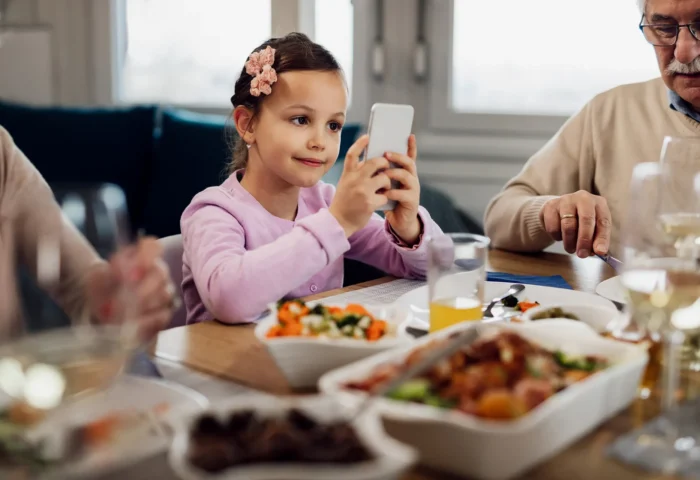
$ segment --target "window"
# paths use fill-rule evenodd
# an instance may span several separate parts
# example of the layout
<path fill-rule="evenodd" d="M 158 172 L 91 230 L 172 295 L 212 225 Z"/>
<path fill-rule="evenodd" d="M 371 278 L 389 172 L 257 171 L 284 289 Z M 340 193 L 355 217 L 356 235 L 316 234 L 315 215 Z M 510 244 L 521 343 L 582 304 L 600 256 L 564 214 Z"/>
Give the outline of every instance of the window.
<path fill-rule="evenodd" d="M 596 94 L 617 85 L 651 79 L 659 75 L 652 47 L 647 44 L 637 26 L 641 15 L 635 1 L 589 0 L 585 2 L 555 0 L 480 2 L 469 0 L 434 0 L 433 37 L 438 48 L 444 45 L 451 54 L 435 57 L 437 75 L 432 86 L 434 105 L 432 115 L 433 124 L 439 128 L 460 128 L 498 130 L 551 132 L 562 122 L 562 118 L 575 112 Z"/>
<path fill-rule="evenodd" d="M 266 0 L 142 0 L 121 0 L 124 6 L 123 23 L 125 49 L 118 77 L 118 96 L 120 101 L 128 103 L 156 102 L 209 109 L 226 109 L 236 80 L 249 53 L 258 45 L 271 36 L 272 10 L 278 2 Z M 315 28 L 314 38 L 334 54 L 347 74 L 348 82 L 352 80 L 352 48 L 353 10 L 351 0 L 315 0 L 313 24 Z"/>
<path fill-rule="evenodd" d="M 316 0 L 315 9 L 315 41 L 322 45 L 334 55 L 344 70 L 350 90 L 352 93 L 353 41 L 353 20 L 354 14 L 352 0 Z"/>
<path fill-rule="evenodd" d="M 271 14 L 270 0 L 256 0 L 253 14 L 250 0 L 126 0 L 126 52 L 121 73 L 120 100 L 127 102 L 161 102 L 177 104 L 224 107 L 232 94 L 235 81 L 250 51 L 270 36 Z"/>

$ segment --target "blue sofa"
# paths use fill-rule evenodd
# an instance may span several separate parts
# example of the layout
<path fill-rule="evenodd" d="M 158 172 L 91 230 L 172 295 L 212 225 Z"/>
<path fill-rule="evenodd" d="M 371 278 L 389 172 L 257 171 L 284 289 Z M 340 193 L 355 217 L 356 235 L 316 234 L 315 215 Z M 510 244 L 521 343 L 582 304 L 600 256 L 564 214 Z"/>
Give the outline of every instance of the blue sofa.
<path fill-rule="evenodd" d="M 225 177 L 230 155 L 225 130 L 225 121 L 222 117 L 153 106 L 140 106 L 125 108 L 81 108 L 29 107 L 0 100 L 0 124 L 8 130 L 18 145 L 51 185 L 80 182 L 109 182 L 120 186 L 125 192 L 134 229 L 142 229 L 148 234 L 161 237 L 178 233 L 180 215 L 196 193 L 209 186 L 219 184 Z M 481 232 L 481 226 L 456 207 L 449 197 L 428 185 L 423 185 L 421 201 L 444 231 L 459 232 Z M 345 127 L 342 133 L 340 159 L 360 133 L 361 125 L 352 124 Z M 336 184 L 342 171 L 342 162 L 338 162 L 326 176 L 326 181 Z"/>
<path fill-rule="evenodd" d="M 225 177 L 230 156 L 225 131 L 226 120 L 220 117 L 149 105 L 121 108 L 81 108 L 35 107 L 0 100 L 0 124 L 8 130 L 18 145 L 53 187 L 68 183 L 113 183 L 124 189 L 133 230 L 143 230 L 146 234 L 162 237 L 179 233 L 179 216 L 195 194 L 207 187 L 219 184 Z M 422 185 L 421 202 L 444 231 L 482 233 L 481 226 L 458 209 L 444 193 L 427 185 Z M 383 273 L 362 263 L 347 260 L 345 285 L 378 277 Z M 342 132 L 340 159 L 359 134 L 361 125 L 347 125 Z M 342 170 L 342 162 L 338 162 L 326 176 L 326 181 L 336 184 Z M 34 299 L 36 292 L 25 294 Z"/>

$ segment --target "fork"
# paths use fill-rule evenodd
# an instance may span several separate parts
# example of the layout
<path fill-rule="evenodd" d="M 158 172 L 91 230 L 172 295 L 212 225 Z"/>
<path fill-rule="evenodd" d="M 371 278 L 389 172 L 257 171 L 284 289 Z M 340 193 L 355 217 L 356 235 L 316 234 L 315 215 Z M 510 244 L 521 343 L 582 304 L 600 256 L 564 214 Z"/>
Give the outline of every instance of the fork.
<path fill-rule="evenodd" d="M 512 295 L 516 295 L 526 288 L 523 284 L 513 284 L 506 293 L 498 297 L 493 298 L 492 300 L 486 308 L 483 313 L 483 317 L 493 317 L 492 308 L 497 304 L 502 301 L 507 297 Z"/>

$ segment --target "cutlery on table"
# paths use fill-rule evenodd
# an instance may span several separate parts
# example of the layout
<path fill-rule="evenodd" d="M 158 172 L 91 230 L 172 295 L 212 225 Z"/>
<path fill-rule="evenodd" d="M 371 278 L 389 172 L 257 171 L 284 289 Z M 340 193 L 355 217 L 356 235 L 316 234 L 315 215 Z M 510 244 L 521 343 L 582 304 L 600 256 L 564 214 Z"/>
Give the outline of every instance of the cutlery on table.
<path fill-rule="evenodd" d="M 609 254 L 603 255 L 596 254 L 596 256 L 612 267 L 615 271 L 619 273 L 623 266 L 623 262 Z"/>
<path fill-rule="evenodd" d="M 484 317 L 492 318 L 493 316 L 492 310 L 495 305 L 503 301 L 507 297 L 512 295 L 514 296 L 523 291 L 526 287 L 522 284 L 513 284 L 506 293 L 498 297 L 493 298 L 492 300 L 486 308 L 483 313 Z"/>

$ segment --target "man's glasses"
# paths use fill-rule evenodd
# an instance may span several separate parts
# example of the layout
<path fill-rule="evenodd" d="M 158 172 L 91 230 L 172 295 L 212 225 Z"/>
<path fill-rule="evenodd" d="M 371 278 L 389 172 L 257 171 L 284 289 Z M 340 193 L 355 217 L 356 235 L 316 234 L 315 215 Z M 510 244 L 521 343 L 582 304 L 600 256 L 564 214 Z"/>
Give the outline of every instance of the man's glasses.
<path fill-rule="evenodd" d="M 696 22 L 687 24 L 649 24 L 643 23 L 645 17 L 642 16 L 639 27 L 647 41 L 654 46 L 675 46 L 677 42 L 681 28 L 687 28 L 691 34 L 696 40 L 700 40 L 700 22 Z"/>

